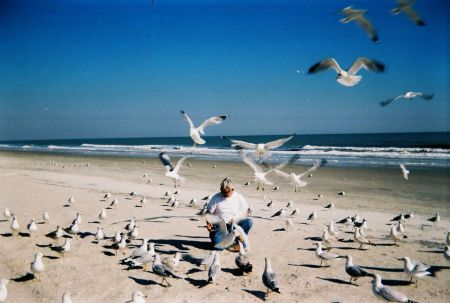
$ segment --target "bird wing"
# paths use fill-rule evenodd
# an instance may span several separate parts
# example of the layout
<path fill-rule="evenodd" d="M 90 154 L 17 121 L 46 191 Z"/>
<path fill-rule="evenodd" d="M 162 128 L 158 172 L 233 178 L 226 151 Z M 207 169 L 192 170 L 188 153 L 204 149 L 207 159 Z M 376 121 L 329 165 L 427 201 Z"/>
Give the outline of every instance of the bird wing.
<path fill-rule="evenodd" d="M 330 68 L 334 69 L 337 73 L 341 73 L 343 71 L 342 70 L 334 58 L 327 58 L 317 63 L 309 68 L 308 73 L 309 74 L 310 74 L 322 71 Z"/>
<path fill-rule="evenodd" d="M 257 148 L 257 144 L 252 143 L 239 140 L 230 139 L 230 138 L 223 136 L 221 137 L 223 138 L 230 141 L 232 144 L 231 146 L 237 149 L 244 149 L 242 148 L 249 149 L 255 149 Z"/>
<path fill-rule="evenodd" d="M 168 170 L 173 171 L 174 169 L 170 161 L 170 156 L 164 152 L 162 152 L 159 154 L 159 158 L 161 162 Z"/>
<path fill-rule="evenodd" d="M 174 173 L 178 174 L 178 172 L 180 169 L 182 165 L 182 163 L 189 157 L 184 156 L 186 157 L 182 157 L 177 163 L 174 169 L 173 170 Z"/>
<path fill-rule="evenodd" d="M 403 10 L 408 17 L 415 23 L 418 25 L 423 26 L 426 24 L 424 22 L 417 13 L 412 7 L 412 3 L 409 5 L 405 6 Z"/>
<path fill-rule="evenodd" d="M 378 289 L 378 291 L 379 294 L 388 301 L 399 302 L 407 302 L 407 297 L 403 294 L 395 290 L 385 286 L 382 287 Z"/>
<path fill-rule="evenodd" d="M 276 274 L 272 272 L 264 272 L 262 279 L 265 286 L 271 290 L 274 291 L 279 291 L 279 288 L 277 280 Z"/>
<path fill-rule="evenodd" d="M 418 96 L 426 100 L 430 100 L 432 99 L 434 95 L 432 94 L 428 94 L 418 93 Z"/>
<path fill-rule="evenodd" d="M 249 239 L 247 235 L 241 226 L 240 226 L 236 224 L 232 224 L 233 228 L 237 231 L 240 236 L 239 240 L 242 242 L 244 249 L 248 251 L 250 248 L 250 244 Z"/>
<path fill-rule="evenodd" d="M 210 125 L 213 125 L 222 123 L 228 116 L 224 115 L 222 116 L 217 116 L 206 119 L 198 128 L 198 130 L 200 133 L 204 133 L 205 126 L 206 127 Z"/>
<path fill-rule="evenodd" d="M 181 110 L 181 113 L 188 123 L 190 127 L 191 128 L 195 128 L 192 121 L 185 111 Z"/>
<path fill-rule="evenodd" d="M 301 178 L 310 173 L 324 166 L 327 162 L 327 160 L 323 159 L 321 159 L 321 161 L 314 164 L 315 165 L 311 167 L 307 170 L 299 175 L 299 178 Z"/>
<path fill-rule="evenodd" d="M 267 149 L 273 149 L 277 148 L 281 146 L 288 141 L 292 139 L 295 135 L 294 133 L 293 135 L 292 135 L 288 137 L 275 140 L 264 144 L 264 148 Z"/>
<path fill-rule="evenodd" d="M 255 163 L 252 158 L 251 158 L 245 153 L 241 152 L 240 155 L 244 163 L 245 163 L 251 167 L 256 173 L 263 173 L 263 172 L 262 168 Z"/>
<path fill-rule="evenodd" d="M 273 171 L 280 176 L 285 178 L 288 179 L 289 179 L 290 175 L 289 174 L 284 172 L 280 170 L 275 168 Z"/>
<path fill-rule="evenodd" d="M 375 60 L 360 57 L 356 59 L 348 71 L 350 75 L 354 75 L 362 68 L 363 68 L 370 71 L 379 72 L 383 72 L 385 69 L 385 65 L 382 63 Z"/>
<path fill-rule="evenodd" d="M 379 40 L 378 35 L 375 29 L 370 21 L 366 18 L 362 16 L 359 17 L 354 20 L 370 35 L 371 40 L 375 42 Z"/>

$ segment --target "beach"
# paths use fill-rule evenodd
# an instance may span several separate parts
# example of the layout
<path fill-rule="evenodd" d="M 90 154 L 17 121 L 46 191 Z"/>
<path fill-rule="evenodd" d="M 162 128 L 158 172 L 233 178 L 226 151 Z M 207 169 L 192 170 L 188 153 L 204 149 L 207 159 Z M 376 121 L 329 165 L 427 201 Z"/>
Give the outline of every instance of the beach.
<path fill-rule="evenodd" d="M 187 160 L 179 174 L 185 178 L 177 196 L 181 206 L 171 208 L 163 194 L 174 189 L 172 181 L 164 176 L 165 170 L 157 158 L 59 155 L 50 153 L 0 152 L 0 211 L 8 207 L 20 222 L 20 235 L 11 237 L 10 220 L 0 217 L 0 277 L 13 280 L 8 286 L 8 302 L 59 302 L 63 292 L 71 292 L 73 302 L 126 302 L 137 289 L 148 296 L 147 302 L 262 302 L 266 290 L 261 280 L 265 257 L 269 257 L 279 278 L 281 293 L 270 294 L 266 301 L 277 302 L 360 302 L 378 302 L 371 290 L 371 278 L 361 278 L 356 282 L 359 286 L 350 285 L 344 266 L 345 259 L 332 260 L 329 267 L 319 267 L 320 262 L 315 257 L 313 243 L 320 239 L 325 224 L 357 214 L 368 221 L 367 237 L 377 246 L 369 245 L 363 250 L 353 241 L 352 228 L 338 225 L 343 241 L 334 242 L 332 252 L 340 255 L 352 254 L 354 263 L 382 276 L 386 284 L 405 294 L 412 300 L 420 302 L 447 302 L 450 295 L 450 263 L 443 256 L 445 237 L 450 228 L 449 190 L 450 180 L 448 168 L 410 167 L 410 180 L 404 180 L 398 167 L 340 167 L 326 166 L 314 172 L 300 192 L 295 192 L 287 181 L 274 174 L 268 176 L 281 190 L 273 191 L 273 186 L 266 186 L 265 191 L 256 191 L 256 184 L 243 185 L 251 179 L 252 171 L 245 163 L 232 162 Z M 251 206 L 254 226 L 250 233 L 251 248 L 248 255 L 254 266 L 251 275 L 242 276 L 234 263 L 235 253 L 221 251 L 222 272 L 216 284 L 205 285 L 209 274 L 191 260 L 203 258 L 212 249 L 203 217 L 196 215 L 203 205 L 202 198 L 217 192 L 223 177 L 230 177 Z M 122 231 L 131 217 L 136 217 L 140 237 L 156 243 L 156 251 L 165 257 L 179 251 L 192 257 L 181 261 L 177 272 L 183 279 L 170 279 L 171 287 L 160 286 L 161 278 L 152 273 L 151 265 L 147 271 L 140 269 L 127 270 L 127 266 L 118 263 L 124 256 L 102 246 L 112 243 L 108 239 L 102 244 L 93 244 L 97 226 L 103 225 L 107 237 L 112 237 L 116 231 Z M 82 213 L 81 238 L 72 240 L 72 250 L 62 257 L 48 247 L 54 241 L 44 236 L 60 225 L 67 228 L 78 213 Z M 403 255 L 438 268 L 435 276 L 421 279 L 417 288 L 403 272 Z M 414 211 L 414 217 L 406 222 L 406 238 L 396 247 L 388 237 L 390 219 L 399 214 Z M 24 278 L 29 271 L 34 254 L 39 251 L 44 254 L 45 271 L 39 283 Z M 271 215 L 286 205 L 290 199 L 296 205 L 286 211 L 290 214 L 297 206 L 301 212 L 293 219 L 294 227 L 290 232 L 284 230 L 287 217 L 270 219 Z M 43 211 L 49 211 L 49 224 L 38 224 L 38 231 L 29 238 L 26 226 L 33 217 L 41 223 Z M 119 206 L 108 210 L 105 222 L 98 224 L 98 214 L 111 203 L 113 197 L 119 198 Z M 426 221 L 440 212 L 441 220 L 436 226 Z M 305 171 L 307 166 L 291 165 L 285 171 Z M 307 225 L 307 217 L 315 209 L 319 218 Z M 195 196 L 199 201 L 196 207 L 188 207 L 189 201 Z M 146 207 L 138 207 L 142 196 L 147 199 Z M 70 207 L 65 206 L 70 196 L 76 200 Z M 133 240 L 129 246 L 140 246 L 141 240 Z M 332 201 L 336 207 L 331 209 L 323 208 Z M 270 209 L 265 205 L 271 200 L 275 201 Z M 106 192 L 111 193 L 111 198 L 103 199 Z"/>

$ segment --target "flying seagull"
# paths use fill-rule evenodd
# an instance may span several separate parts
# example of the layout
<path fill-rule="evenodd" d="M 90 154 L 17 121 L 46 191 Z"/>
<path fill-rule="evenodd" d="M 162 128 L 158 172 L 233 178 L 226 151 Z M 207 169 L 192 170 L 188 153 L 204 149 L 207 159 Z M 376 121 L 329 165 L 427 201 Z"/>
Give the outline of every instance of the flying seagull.
<path fill-rule="evenodd" d="M 232 147 L 239 150 L 242 149 L 254 149 L 256 154 L 258 155 L 260 162 L 261 163 L 263 159 L 267 157 L 268 155 L 268 151 L 274 149 L 275 149 L 281 146 L 290 140 L 296 135 L 294 134 L 288 137 L 279 139 L 265 143 L 256 143 L 258 144 L 243 141 L 239 140 L 231 139 L 227 137 L 223 136 L 221 137 L 223 138 L 230 141 Z"/>
<path fill-rule="evenodd" d="M 388 105 L 394 101 L 401 99 L 401 98 L 408 99 L 409 99 L 411 102 L 414 98 L 419 97 L 425 100 L 430 100 L 432 99 L 434 95 L 432 94 L 425 94 L 421 92 L 415 92 L 409 91 L 397 96 L 387 100 L 383 101 L 380 102 L 380 106 L 384 107 Z"/>
<path fill-rule="evenodd" d="M 180 182 L 184 179 L 178 173 L 181 167 L 183 162 L 188 158 L 184 157 L 180 159 L 177 163 L 175 167 L 171 164 L 169 155 L 164 152 L 163 152 L 159 154 L 159 158 L 161 162 L 166 169 L 166 174 L 165 172 L 166 177 L 171 178 L 174 182 L 174 186 L 176 187 L 180 186 Z"/>
<path fill-rule="evenodd" d="M 189 124 L 190 128 L 190 135 L 193 141 L 195 142 L 194 145 L 198 144 L 202 145 L 206 143 L 206 141 L 200 137 L 202 136 L 200 135 L 204 135 L 204 129 L 208 126 L 222 123 L 225 119 L 229 117 L 225 115 L 221 116 L 217 116 L 206 119 L 199 127 L 195 128 L 195 127 L 192 121 L 185 111 L 182 110 L 181 113 Z"/>
<path fill-rule="evenodd" d="M 240 155 L 244 163 L 245 163 L 249 166 L 254 170 L 253 178 L 257 181 L 257 191 L 261 188 L 264 192 L 264 185 L 273 185 L 273 183 L 265 178 L 269 173 L 273 171 L 273 169 L 270 169 L 266 171 L 263 170 L 261 166 L 254 162 L 254 160 L 245 153 L 241 151 Z"/>
<path fill-rule="evenodd" d="M 378 35 L 375 29 L 372 24 L 368 19 L 364 17 L 364 14 L 368 11 L 366 10 L 361 10 L 353 9 L 352 5 L 347 7 L 341 10 L 342 13 L 346 15 L 346 17 L 339 20 L 342 23 L 348 23 L 352 21 L 354 21 L 360 26 L 361 26 L 364 31 L 368 34 L 370 38 L 373 42 L 377 42 L 379 39 Z"/>
<path fill-rule="evenodd" d="M 294 185 L 294 190 L 295 192 L 300 191 L 300 187 L 303 187 L 307 185 L 307 182 L 302 181 L 301 179 L 319 168 L 324 166 L 327 162 L 324 158 L 321 161 L 314 164 L 314 165 L 304 172 L 300 174 L 291 173 L 289 174 L 277 169 L 274 170 L 277 174 L 289 180 L 290 184 Z"/>
<path fill-rule="evenodd" d="M 408 176 L 410 172 L 411 171 L 407 170 L 404 164 L 400 164 L 400 166 L 403 176 L 405 180 L 408 180 Z"/>
<path fill-rule="evenodd" d="M 425 26 L 425 23 L 416 12 L 412 7 L 412 6 L 415 2 L 415 0 L 397 0 L 398 4 L 398 6 L 392 9 L 391 12 L 393 15 L 397 15 L 402 12 L 403 12 L 417 25 L 421 26 Z"/>
<path fill-rule="evenodd" d="M 360 82 L 363 76 L 356 75 L 361 68 L 363 68 L 369 71 L 378 72 L 383 72 L 385 69 L 385 65 L 382 63 L 368 58 L 364 58 L 360 57 L 355 60 L 352 65 L 348 70 L 343 70 L 338 64 L 334 58 L 328 58 L 321 61 L 310 67 L 308 73 L 311 74 L 319 72 L 331 68 L 335 70 L 338 74 L 336 81 L 341 85 L 349 87 L 354 86 Z"/>

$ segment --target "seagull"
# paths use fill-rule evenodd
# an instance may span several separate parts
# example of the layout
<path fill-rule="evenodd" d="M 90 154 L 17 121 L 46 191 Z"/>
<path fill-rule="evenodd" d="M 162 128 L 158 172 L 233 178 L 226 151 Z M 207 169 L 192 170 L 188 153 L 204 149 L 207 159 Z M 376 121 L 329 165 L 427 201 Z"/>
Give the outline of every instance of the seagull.
<path fill-rule="evenodd" d="M 290 199 L 285 207 L 288 208 L 292 207 L 293 205 L 293 201 L 291 200 Z"/>
<path fill-rule="evenodd" d="M 394 101 L 398 100 L 402 98 L 412 101 L 413 99 L 414 98 L 419 97 L 425 100 L 430 100 L 432 99 L 434 95 L 432 94 L 425 94 L 421 92 L 405 92 L 405 93 L 387 100 L 383 101 L 380 102 L 380 106 L 384 107 L 388 105 Z"/>
<path fill-rule="evenodd" d="M 366 271 L 360 267 L 353 264 L 352 259 L 353 261 L 352 256 L 348 255 L 347 255 L 343 257 L 347 258 L 346 259 L 345 268 L 346 274 L 350 275 L 350 279 L 349 283 L 353 284 L 352 283 L 354 279 L 356 282 L 356 280 L 361 277 L 372 276 L 374 275 Z"/>
<path fill-rule="evenodd" d="M 337 230 L 335 230 L 333 221 L 330 221 L 330 223 L 326 225 L 327 227 L 328 232 L 331 236 L 336 237 L 338 235 L 339 231 Z"/>
<path fill-rule="evenodd" d="M 338 195 L 341 196 L 345 196 L 346 195 L 345 191 L 341 191 L 343 192 L 339 192 Z"/>
<path fill-rule="evenodd" d="M 347 217 L 337 222 L 337 224 L 353 225 L 353 222 L 350 216 Z"/>
<path fill-rule="evenodd" d="M 35 255 L 35 259 L 34 260 L 31 264 L 31 270 L 34 276 L 37 281 L 40 281 L 40 275 L 45 269 L 44 263 L 42 261 L 42 257 L 44 256 L 41 252 L 37 252 Z"/>
<path fill-rule="evenodd" d="M 110 206 L 112 208 L 116 207 L 119 203 L 119 201 L 117 197 L 115 197 L 111 203 Z"/>
<path fill-rule="evenodd" d="M 62 238 L 64 232 L 63 231 L 62 227 L 59 225 L 58 225 L 55 231 L 51 232 L 47 234 L 46 235 L 46 236 L 51 238 L 57 241 L 61 238 Z"/>
<path fill-rule="evenodd" d="M 101 212 L 98 217 L 100 221 L 101 220 L 102 221 L 106 219 L 107 218 L 106 209 L 104 208 L 102 208 Z"/>
<path fill-rule="evenodd" d="M 352 65 L 347 71 L 342 69 L 338 64 L 334 58 L 328 58 L 321 61 L 310 67 L 308 73 L 311 74 L 325 70 L 331 68 L 335 70 L 338 74 L 336 81 L 341 85 L 349 87 L 354 86 L 360 82 L 362 76 L 356 75 L 359 70 L 363 68 L 369 71 L 379 72 L 383 72 L 385 69 L 385 65 L 382 63 L 368 58 L 364 58 L 360 57 L 355 60 Z"/>
<path fill-rule="evenodd" d="M 199 265 L 200 266 L 204 265 L 205 267 L 205 269 L 213 263 L 216 251 L 213 251 L 207 255 L 202 259 L 200 260 Z"/>
<path fill-rule="evenodd" d="M 72 205 L 75 201 L 74 197 L 72 196 L 70 196 L 68 200 L 68 205 Z"/>
<path fill-rule="evenodd" d="M 353 9 L 352 5 L 347 7 L 341 10 L 342 13 L 346 15 L 346 17 L 342 19 L 338 20 L 342 23 L 348 23 L 352 21 L 354 21 L 366 31 L 370 38 L 373 42 L 377 42 L 379 39 L 378 35 L 375 29 L 372 24 L 368 19 L 363 16 L 367 11 L 368 10 L 359 10 Z"/>
<path fill-rule="evenodd" d="M 373 275 L 372 286 L 372 290 L 373 292 L 376 297 L 380 297 L 386 301 L 392 302 L 411 303 L 417 303 L 417 302 L 410 300 L 403 294 L 393 289 L 382 284 L 382 280 L 380 275 L 376 274 Z"/>
<path fill-rule="evenodd" d="M 294 217 L 300 212 L 299 208 L 295 208 L 295 209 L 291 214 L 291 215 L 289 216 Z"/>
<path fill-rule="evenodd" d="M 140 246 L 134 250 L 132 252 L 125 260 L 124 258 L 124 263 L 128 263 L 129 262 L 133 259 L 139 258 L 140 257 L 147 253 L 148 249 L 148 239 L 146 238 L 144 238 L 142 243 L 141 246 Z"/>
<path fill-rule="evenodd" d="M 421 26 L 425 26 L 425 23 L 413 9 L 412 6 L 414 4 L 415 0 L 397 0 L 398 4 L 398 6 L 392 9 L 391 12 L 394 16 L 402 12 L 404 12 L 416 25 Z"/>
<path fill-rule="evenodd" d="M 82 222 L 82 220 L 81 215 L 82 215 L 81 213 L 77 213 L 77 215 L 74 221 L 75 222 L 78 224 L 81 224 Z"/>
<path fill-rule="evenodd" d="M 263 284 L 266 286 L 267 290 L 265 296 L 266 297 L 268 296 L 270 291 L 274 292 L 281 293 L 276 273 L 273 272 L 271 265 L 271 261 L 270 259 L 266 257 L 265 260 L 265 268 L 262 277 Z"/>
<path fill-rule="evenodd" d="M 103 240 L 105 237 L 104 232 L 104 228 L 102 227 L 97 227 L 97 230 L 95 236 L 96 241 L 97 239 L 97 244 L 99 244 L 101 240 Z"/>
<path fill-rule="evenodd" d="M 410 283 L 414 277 L 416 280 L 416 287 L 418 282 L 418 278 L 421 278 L 433 274 L 429 271 L 430 267 L 422 263 L 416 261 L 412 261 L 409 257 L 401 257 L 403 258 L 399 259 L 404 261 L 404 271 L 407 276 L 410 277 Z"/>
<path fill-rule="evenodd" d="M 198 202 L 197 198 L 194 197 L 193 200 L 192 198 L 188 205 L 190 207 L 196 206 L 197 202 Z"/>
<path fill-rule="evenodd" d="M 202 136 L 200 135 L 204 135 L 204 131 L 205 127 L 222 123 L 225 119 L 229 117 L 225 115 L 212 117 L 205 120 L 199 127 L 195 128 L 195 127 L 192 121 L 185 111 L 182 110 L 181 113 L 188 123 L 190 128 L 190 136 L 194 142 L 194 146 L 195 148 L 196 144 L 202 145 L 206 143 L 206 141 L 200 137 Z"/>
<path fill-rule="evenodd" d="M 63 258 L 65 253 L 70 251 L 71 249 L 71 245 L 70 243 L 72 239 L 70 238 L 66 238 L 64 244 L 60 246 L 50 246 L 51 250 L 55 251 L 61 254 L 61 255 Z"/>
<path fill-rule="evenodd" d="M 31 219 L 31 221 L 27 226 L 27 228 L 31 237 L 32 233 L 33 233 L 37 231 L 37 226 L 34 219 Z"/>
<path fill-rule="evenodd" d="M 180 252 L 176 252 L 174 256 L 173 257 L 169 257 L 162 260 L 162 263 L 171 269 L 175 271 L 178 266 L 180 262 L 181 254 Z"/>
<path fill-rule="evenodd" d="M 217 279 L 219 276 L 221 272 L 221 266 L 220 262 L 219 253 L 217 252 L 215 252 L 214 258 L 213 262 L 208 271 L 208 283 L 214 283 Z"/>
<path fill-rule="evenodd" d="M 50 217 L 48 212 L 46 210 L 43 214 L 43 217 L 44 223 L 48 224 L 49 222 Z"/>
<path fill-rule="evenodd" d="M 286 209 L 284 207 L 282 208 L 270 217 L 273 218 L 279 216 L 280 216 L 280 217 L 285 215 L 286 211 Z"/>
<path fill-rule="evenodd" d="M 111 197 L 111 192 L 110 194 L 109 192 L 105 194 L 103 198 L 106 199 Z"/>
<path fill-rule="evenodd" d="M 10 226 L 12 233 L 13 237 L 17 232 L 18 234 L 19 230 L 20 226 L 16 217 L 17 216 L 13 216 L 13 218 Z"/>
<path fill-rule="evenodd" d="M 373 245 L 369 240 L 361 235 L 360 230 L 358 227 L 355 227 L 354 240 L 360 244 L 359 248 L 357 249 L 361 249 L 365 244 L 369 244 Z"/>
<path fill-rule="evenodd" d="M 6 286 L 9 282 L 9 280 L 5 279 L 1 279 L 0 282 L 0 302 L 6 302 L 6 300 L 8 296 L 8 292 Z"/>
<path fill-rule="evenodd" d="M 307 219 L 308 222 L 309 220 L 310 224 L 315 220 L 317 219 L 317 214 L 315 210 L 313 210 L 313 212 L 309 214 L 308 218 Z"/>
<path fill-rule="evenodd" d="M 186 157 L 182 157 L 177 163 L 175 167 L 172 166 L 169 155 L 164 152 L 163 152 L 159 154 L 159 158 L 162 164 L 165 166 L 166 170 L 165 176 L 172 179 L 174 183 L 175 188 L 181 185 L 180 184 L 180 183 L 183 179 L 178 173 L 181 167 L 183 162 L 188 158 Z"/>
<path fill-rule="evenodd" d="M 132 300 L 127 302 L 128 303 L 146 303 L 145 299 L 143 299 L 147 297 L 140 291 L 134 291 L 132 294 Z"/>
<path fill-rule="evenodd" d="M 154 249 L 155 243 L 150 242 L 149 244 L 150 248 L 149 249 L 145 254 L 130 261 L 132 266 L 142 266 L 145 272 L 147 269 L 147 264 L 148 264 L 152 261 L 153 261 L 155 254 L 156 254 Z"/>
<path fill-rule="evenodd" d="M 129 231 L 132 231 L 136 225 L 135 217 L 133 217 L 128 221 L 130 222 L 126 225 L 125 229 Z"/>
<path fill-rule="evenodd" d="M 264 185 L 273 185 L 273 183 L 265 178 L 269 173 L 273 171 L 273 169 L 268 169 L 270 170 L 265 171 L 257 164 L 247 154 L 241 151 L 240 154 L 242 160 L 254 170 L 253 178 L 257 181 L 257 190 L 262 189 L 260 190 L 264 191 Z"/>
<path fill-rule="evenodd" d="M 235 263 L 237 266 L 244 274 L 252 272 L 253 266 L 250 261 L 248 257 L 245 252 L 245 250 L 241 241 L 238 241 L 240 249 L 239 252 L 238 256 L 235 259 Z"/>
<path fill-rule="evenodd" d="M 334 208 L 334 206 L 335 206 L 333 202 L 325 206 L 324 207 L 324 208 L 329 209 Z"/>
<path fill-rule="evenodd" d="M 123 235 L 120 241 L 112 244 L 111 247 L 111 248 L 115 249 L 115 255 L 117 255 L 118 251 L 121 251 L 124 256 L 125 254 L 125 252 L 124 251 L 127 246 L 126 239 L 127 239 L 126 235 Z"/>
<path fill-rule="evenodd" d="M 322 161 L 316 163 L 310 168 L 304 172 L 300 174 L 291 173 L 289 174 L 282 171 L 276 168 L 274 171 L 279 175 L 289 180 L 290 184 L 294 185 L 294 190 L 295 192 L 300 191 L 300 188 L 305 186 L 308 184 L 300 179 L 307 175 L 311 172 L 316 170 L 319 168 L 324 166 L 327 162 L 325 159 L 320 160 Z"/>
<path fill-rule="evenodd" d="M 327 265 L 327 262 L 339 258 L 339 256 L 333 253 L 327 252 L 322 250 L 322 243 L 318 242 L 313 243 L 317 246 L 317 247 L 315 251 L 315 256 L 319 259 L 320 263 L 320 266 L 322 266 L 322 263 L 326 263 L 324 264 Z"/>
<path fill-rule="evenodd" d="M 410 172 L 411 171 L 407 170 L 404 164 L 400 164 L 401 172 L 402 170 L 403 178 L 406 180 L 408 180 L 408 176 Z"/>
<path fill-rule="evenodd" d="M 139 232 L 138 231 L 138 226 L 134 226 L 134 228 L 127 234 L 129 238 L 129 239 L 134 240 L 136 240 L 138 237 Z"/>
<path fill-rule="evenodd" d="M 273 204 L 273 200 L 271 200 L 265 205 L 269 208 L 271 208 Z"/>
<path fill-rule="evenodd" d="M 143 197 L 140 201 L 140 205 L 141 207 L 145 207 L 147 201 L 145 197 Z"/>
<path fill-rule="evenodd" d="M 448 261 L 450 261 L 450 246 L 446 246 L 446 248 L 444 252 L 444 258 Z"/>
<path fill-rule="evenodd" d="M 407 214 L 403 214 L 403 213 L 396 216 L 392 219 L 389 221 L 405 221 L 405 219 L 409 219 L 414 217 L 414 213 L 411 211 Z"/>
<path fill-rule="evenodd" d="M 321 238 L 322 242 L 324 245 L 325 246 L 330 247 L 330 251 L 331 249 L 332 242 L 336 240 L 336 238 L 332 235 L 329 232 L 327 228 L 324 228 L 323 231 Z"/>
<path fill-rule="evenodd" d="M 163 284 L 164 280 L 169 288 L 171 285 L 167 280 L 166 278 L 171 277 L 178 279 L 182 278 L 173 273 L 173 271 L 169 268 L 163 264 L 161 262 L 159 254 L 155 254 L 154 258 L 154 262 L 152 267 L 153 273 L 162 277 L 161 285 L 164 286 Z"/>
<path fill-rule="evenodd" d="M 397 227 L 397 232 L 401 233 L 399 234 L 404 234 L 405 232 L 405 228 L 402 222 L 403 221 L 399 221 Z"/>
<path fill-rule="evenodd" d="M 8 219 L 12 216 L 12 215 L 9 209 L 7 208 L 6 207 L 3 213 L 3 216 Z"/>
<path fill-rule="evenodd" d="M 440 220 L 440 215 L 438 211 L 435 216 L 428 219 L 426 220 L 430 222 L 431 222 L 435 225 L 437 225 L 437 224 Z"/>
<path fill-rule="evenodd" d="M 368 228 L 367 225 L 367 220 L 364 218 L 361 222 L 357 222 L 356 219 L 353 223 L 354 226 L 359 228 L 362 229 L 362 228 L 366 229 Z"/>
<path fill-rule="evenodd" d="M 240 150 L 241 149 L 253 149 L 259 158 L 260 163 L 262 163 L 263 159 L 267 158 L 269 150 L 275 149 L 281 146 L 293 138 L 296 135 L 294 134 L 284 138 L 283 138 L 272 141 L 265 143 L 256 143 L 258 144 L 237 140 L 231 139 L 227 137 L 223 136 L 221 137 L 231 142 L 231 146 L 236 149 Z"/>
<path fill-rule="evenodd" d="M 446 245 L 450 245 L 450 232 L 447 232 L 446 240 L 445 241 Z"/>

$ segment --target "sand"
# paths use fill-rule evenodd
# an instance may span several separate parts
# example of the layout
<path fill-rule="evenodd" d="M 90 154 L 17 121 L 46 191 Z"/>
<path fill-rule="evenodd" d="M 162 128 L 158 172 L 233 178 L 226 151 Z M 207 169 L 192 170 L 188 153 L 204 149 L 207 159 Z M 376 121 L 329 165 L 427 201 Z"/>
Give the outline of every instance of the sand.
<path fill-rule="evenodd" d="M 368 220 L 369 228 L 366 233 L 377 246 L 371 246 L 364 250 L 358 250 L 358 244 L 350 241 L 353 237 L 350 228 L 341 227 L 344 241 L 334 243 L 332 251 L 340 255 L 351 254 L 355 264 L 367 267 L 369 271 L 380 274 L 387 283 L 417 302 L 449 302 L 450 264 L 443 257 L 443 244 L 449 226 L 449 174 L 447 169 L 429 168 L 411 169 L 410 180 L 405 182 L 398 168 L 355 168 L 325 167 L 315 172 L 301 192 L 295 193 L 286 181 L 272 174 L 268 177 L 281 188 L 275 192 L 268 186 L 264 192 L 255 190 L 257 185 L 243 186 L 251 177 L 251 171 L 246 165 L 239 163 L 188 160 L 193 167 L 184 166 L 179 173 L 187 178 L 180 189 L 179 199 L 182 205 L 175 209 L 169 207 L 162 195 L 167 191 L 174 191 L 172 182 L 164 176 L 164 170 L 157 159 L 101 157 L 87 157 L 50 154 L 0 152 L 0 211 L 7 207 L 16 215 L 21 226 L 21 236 L 11 236 L 10 221 L 0 216 L 0 278 L 14 279 L 8 286 L 8 302 L 60 302 L 63 292 L 71 292 L 73 302 L 127 302 L 135 289 L 148 295 L 147 302 L 263 302 L 265 289 L 261 281 L 265 257 L 271 257 L 273 269 L 278 274 L 282 293 L 270 295 L 265 301 L 280 302 L 361 302 L 377 302 L 371 291 L 371 278 L 362 278 L 357 281 L 358 286 L 348 284 L 349 278 L 344 269 L 345 260 L 341 259 L 331 262 L 329 267 L 319 268 L 319 261 L 315 259 L 313 242 L 320 238 L 325 223 L 356 214 Z M 194 197 L 200 199 L 217 191 L 220 181 L 225 175 L 232 178 L 253 209 L 254 228 L 250 231 L 251 249 L 248 254 L 254 266 L 253 274 L 242 276 L 234 264 L 235 253 L 221 252 L 222 272 L 216 284 L 206 286 L 207 272 L 192 263 L 192 258 L 204 257 L 211 248 L 204 220 L 196 214 L 202 203 L 194 208 L 185 206 Z M 112 236 L 117 231 L 122 231 L 130 217 L 136 217 L 140 235 L 156 243 L 156 249 L 164 258 L 178 251 L 189 254 L 191 258 L 181 262 L 177 272 L 184 278 L 170 281 L 174 287 L 165 288 L 160 285 L 161 279 L 151 272 L 151 266 L 146 273 L 141 269 L 127 270 L 127 266 L 119 264 L 122 255 L 115 256 L 112 250 L 93 243 L 99 212 L 109 205 L 113 198 L 102 199 L 106 191 L 119 199 L 118 208 L 106 210 L 108 217 L 102 225 L 107 236 Z M 59 224 L 67 228 L 78 212 L 82 212 L 81 237 L 72 241 L 72 250 L 63 258 L 47 246 L 54 241 L 44 236 Z M 403 272 L 403 262 L 398 260 L 402 255 L 438 267 L 437 276 L 421 279 L 417 288 Z M 415 217 L 406 224 L 406 238 L 397 247 L 387 237 L 389 230 L 388 221 L 396 214 L 415 211 Z M 283 230 L 287 218 L 268 218 L 290 200 L 300 209 L 300 214 L 294 218 L 294 229 L 289 232 Z M 46 269 L 38 283 L 29 279 L 30 263 L 37 251 L 43 252 Z M 32 217 L 41 222 L 44 210 L 50 213 L 50 224 L 39 224 L 36 236 L 28 237 L 26 227 Z M 426 219 L 434 215 L 439 210 L 442 221 L 433 227 Z M 306 224 L 306 217 L 315 208 L 319 218 L 312 224 Z M 264 195 L 275 202 L 270 209 L 265 206 Z M 137 207 L 142 196 L 148 200 L 145 208 Z M 325 211 L 324 206 L 332 201 L 337 206 L 333 209 Z M 72 207 L 65 207 L 70 196 L 76 198 Z M 297 166 L 286 169 L 297 171 L 306 167 Z M 142 241 L 134 240 L 130 245 L 139 245 Z M 137 193 L 136 198 L 128 195 L 133 191 Z M 345 190 L 346 196 L 337 195 Z"/>

